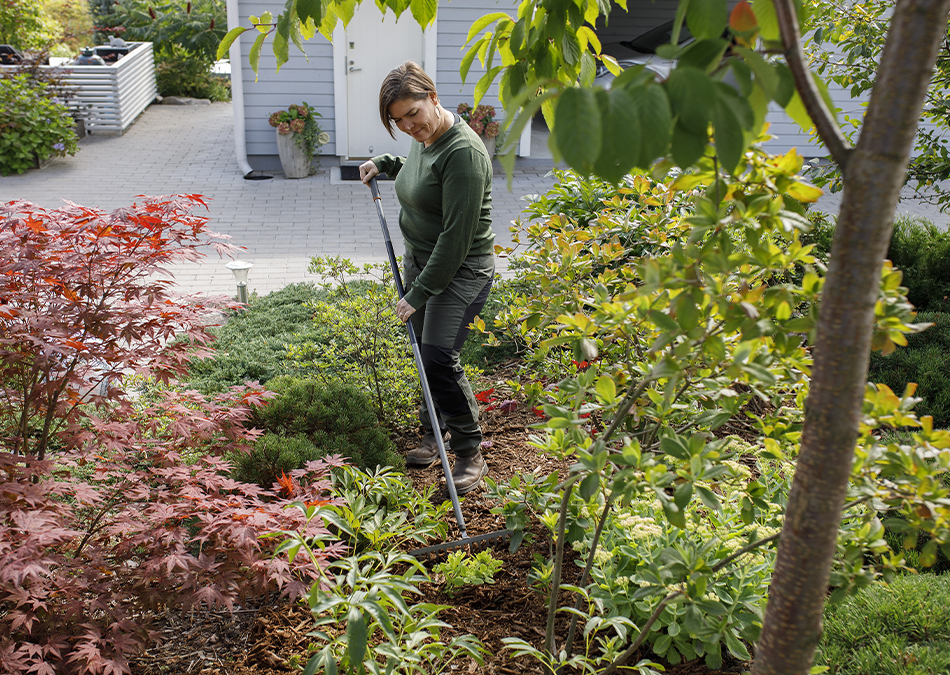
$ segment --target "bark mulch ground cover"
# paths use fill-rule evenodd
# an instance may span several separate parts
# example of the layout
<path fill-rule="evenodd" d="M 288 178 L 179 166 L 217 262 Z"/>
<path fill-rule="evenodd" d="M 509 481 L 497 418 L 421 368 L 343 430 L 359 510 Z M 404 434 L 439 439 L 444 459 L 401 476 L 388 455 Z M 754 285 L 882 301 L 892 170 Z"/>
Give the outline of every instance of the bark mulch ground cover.
<path fill-rule="evenodd" d="M 298 671 L 292 664 L 305 662 L 311 624 L 309 611 L 299 603 L 273 599 L 231 614 L 226 612 L 181 614 L 169 614 L 160 620 L 154 645 L 131 665 L 134 675 L 283 675 Z M 536 553 L 547 558 L 549 543 L 544 533 L 535 531 L 533 541 L 511 554 L 506 540 L 496 540 L 491 548 L 493 556 L 505 562 L 492 585 L 465 587 L 452 596 L 445 593 L 439 583 L 422 584 L 420 601 L 451 606 L 439 616 L 454 628 L 445 635 L 469 633 L 479 638 L 490 651 L 482 667 L 473 662 L 461 662 L 452 672 L 497 675 L 542 675 L 540 664 L 526 657 L 516 658 L 501 643 L 504 637 L 519 637 L 539 647 L 543 645 L 547 611 L 547 593 L 531 586 L 529 577 Z M 491 477 L 501 483 L 516 473 L 538 472 L 543 477 L 556 470 L 563 475 L 568 465 L 544 456 L 528 444 L 532 424 L 539 421 L 527 405 L 520 404 L 513 411 L 483 410 L 483 433 L 492 445 L 484 451 Z M 496 504 L 487 498 L 484 487 L 463 497 L 462 508 L 469 536 L 504 529 L 503 518 L 490 512 Z M 710 671 L 700 662 L 666 666 L 670 675 L 711 675 L 744 672 L 749 664 L 730 663 L 721 671 Z M 409 475 L 417 485 L 444 484 L 439 462 L 426 470 L 410 470 Z M 401 450 L 410 449 L 419 437 L 414 434 L 394 439 Z M 565 566 L 565 582 L 572 583 L 580 571 L 571 559 Z M 563 644 L 567 630 L 567 619 L 561 619 L 556 627 L 557 644 Z M 566 595 L 561 600 L 561 607 L 571 601 Z M 447 492 L 441 487 L 441 498 L 447 499 Z M 631 660 L 635 664 L 645 653 Z"/>

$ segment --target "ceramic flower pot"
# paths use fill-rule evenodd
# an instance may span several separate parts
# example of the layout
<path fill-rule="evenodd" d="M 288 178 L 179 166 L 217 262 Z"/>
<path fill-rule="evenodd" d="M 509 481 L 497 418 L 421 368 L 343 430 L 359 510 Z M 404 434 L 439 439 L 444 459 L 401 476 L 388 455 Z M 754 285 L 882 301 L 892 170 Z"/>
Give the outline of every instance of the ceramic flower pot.
<path fill-rule="evenodd" d="M 281 134 L 275 129 L 277 136 L 278 151 L 282 167 L 286 178 L 291 179 L 307 178 L 311 172 L 311 157 L 301 149 L 295 141 L 296 133 Z"/>
<path fill-rule="evenodd" d="M 482 141 L 487 151 L 490 158 L 494 157 L 495 151 L 496 141 L 496 137 L 489 138 L 484 135 L 479 135 L 479 137 Z"/>

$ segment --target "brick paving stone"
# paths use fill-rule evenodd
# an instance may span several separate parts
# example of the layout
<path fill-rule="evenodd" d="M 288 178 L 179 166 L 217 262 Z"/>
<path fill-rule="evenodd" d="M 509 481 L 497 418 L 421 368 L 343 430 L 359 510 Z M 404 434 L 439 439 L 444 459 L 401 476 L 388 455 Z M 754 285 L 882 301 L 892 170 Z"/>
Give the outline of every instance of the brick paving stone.
<path fill-rule="evenodd" d="M 150 106 L 122 136 L 86 136 L 76 156 L 54 159 L 42 169 L 0 179 L 0 201 L 26 200 L 53 210 L 68 200 L 89 207 L 110 210 L 131 204 L 137 195 L 200 194 L 208 198 L 209 229 L 233 237 L 232 243 L 245 248 L 239 258 L 255 264 L 249 275 L 249 289 L 263 295 L 293 282 L 317 279 L 306 271 L 312 255 L 346 256 L 359 263 L 386 260 L 376 212 L 368 189 L 356 182 L 331 181 L 332 170 L 325 165 L 314 177 L 290 181 L 277 171 L 271 181 L 244 181 L 234 155 L 232 106 L 226 102 L 204 106 Z M 520 215 L 525 195 L 541 193 L 554 183 L 548 169 L 534 160 L 531 166 L 516 166 L 509 192 L 503 171 L 497 168 L 493 184 L 493 220 L 498 244 L 511 245 L 509 226 Z M 209 251 L 204 261 L 173 267 L 177 287 L 184 293 L 233 295 L 233 277 L 215 253 Z M 392 182 L 380 182 L 383 205 L 398 255 L 403 243 L 397 232 L 398 206 Z M 505 272 L 505 261 L 500 260 L 500 271 Z"/>

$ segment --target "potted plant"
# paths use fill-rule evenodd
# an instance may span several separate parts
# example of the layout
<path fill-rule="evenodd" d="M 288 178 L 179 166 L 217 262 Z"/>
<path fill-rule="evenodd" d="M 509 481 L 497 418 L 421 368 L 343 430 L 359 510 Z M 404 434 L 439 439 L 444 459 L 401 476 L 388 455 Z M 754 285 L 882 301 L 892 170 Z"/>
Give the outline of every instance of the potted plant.
<path fill-rule="evenodd" d="M 287 178 L 304 178 L 315 172 L 312 162 L 313 158 L 317 158 L 317 166 L 319 166 L 318 148 L 329 141 L 329 136 L 323 132 L 316 119 L 321 114 L 304 101 L 302 104 L 291 104 L 288 109 L 279 111 L 270 115 L 269 120 L 270 125 L 276 128 L 278 150 L 283 170 Z"/>
<path fill-rule="evenodd" d="M 461 103 L 457 109 L 459 116 L 478 134 L 485 146 L 490 157 L 494 157 L 496 139 L 500 131 L 500 124 L 495 118 L 495 107 L 482 104 L 473 109 L 468 103 Z"/>

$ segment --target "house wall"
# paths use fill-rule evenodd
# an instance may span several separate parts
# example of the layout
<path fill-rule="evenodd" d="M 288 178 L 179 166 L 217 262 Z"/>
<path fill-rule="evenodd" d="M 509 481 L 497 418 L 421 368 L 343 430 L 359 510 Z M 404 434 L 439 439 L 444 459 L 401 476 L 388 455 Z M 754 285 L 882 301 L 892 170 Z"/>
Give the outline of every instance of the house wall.
<path fill-rule="evenodd" d="M 255 170 L 274 170 L 280 168 L 275 132 L 268 122 L 269 115 L 294 103 L 307 102 L 321 114 L 320 125 L 330 136 L 330 142 L 321 148 L 321 155 L 336 156 L 333 97 L 333 63 L 331 43 L 319 34 L 304 44 L 307 56 L 302 55 L 295 46 L 291 44 L 289 60 L 276 72 L 276 60 L 271 49 L 272 39 L 268 38 L 262 50 L 259 65 L 260 77 L 256 80 L 248 61 L 250 50 L 257 35 L 256 30 L 243 33 L 240 39 L 244 96 L 247 153 L 249 162 Z M 239 3 L 242 25 L 248 25 L 247 16 L 270 11 L 275 17 L 284 9 L 285 3 L 273 0 L 245 0 Z"/>

